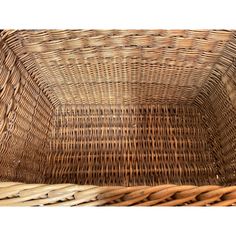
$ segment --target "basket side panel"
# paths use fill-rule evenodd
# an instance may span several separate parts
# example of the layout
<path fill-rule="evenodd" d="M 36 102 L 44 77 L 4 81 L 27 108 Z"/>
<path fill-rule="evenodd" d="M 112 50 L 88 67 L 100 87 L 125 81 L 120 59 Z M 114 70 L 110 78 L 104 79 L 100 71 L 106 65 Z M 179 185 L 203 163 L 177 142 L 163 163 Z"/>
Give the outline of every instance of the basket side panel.
<path fill-rule="evenodd" d="M 236 184 L 236 107 L 234 107 L 228 93 L 227 89 L 225 89 L 225 84 L 219 83 L 216 88 L 216 92 L 211 95 L 211 97 L 213 108 L 215 112 L 220 133 L 221 142 L 223 154 L 223 158 L 220 164 L 223 168 L 222 172 L 223 172 L 224 176 L 222 180 L 222 184 L 232 185 Z M 234 89 L 236 96 L 236 85 Z"/>
<path fill-rule="evenodd" d="M 213 149 L 218 172 L 218 176 L 222 185 L 231 185 L 236 184 L 236 66 L 235 62 L 236 54 L 236 34 L 232 40 L 226 47 L 223 54 L 212 73 L 210 78 L 200 94 L 196 99 L 196 103 L 204 113 L 205 121 L 205 125 L 207 128 L 209 136 L 213 138 L 208 140 Z"/>
<path fill-rule="evenodd" d="M 52 111 L 52 106 L 47 98 L 20 61 L 8 45 L 4 38 L 6 36 L 2 33 L 0 40 L 0 124 L 0 180 L 20 181 L 31 182 L 36 181 L 40 181 L 40 161 L 46 154 L 45 150 L 48 148 L 47 139 L 47 135 L 51 123 Z"/>

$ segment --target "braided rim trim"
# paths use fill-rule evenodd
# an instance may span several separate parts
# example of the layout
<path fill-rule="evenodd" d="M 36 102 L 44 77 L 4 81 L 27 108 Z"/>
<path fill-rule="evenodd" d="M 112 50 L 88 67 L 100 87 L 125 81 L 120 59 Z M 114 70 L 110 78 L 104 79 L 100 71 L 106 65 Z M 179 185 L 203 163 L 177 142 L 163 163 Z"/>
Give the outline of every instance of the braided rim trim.
<path fill-rule="evenodd" d="M 155 186 L 137 186 L 133 187 L 111 186 L 94 186 L 90 185 L 60 184 L 51 185 L 43 184 L 29 184 L 10 182 L 0 182 L 0 206 L 109 206 L 189 206 L 232 206 L 236 205 L 236 186 L 232 186 L 228 187 L 208 185 L 204 186 L 184 185 L 180 186 L 171 184 Z"/>

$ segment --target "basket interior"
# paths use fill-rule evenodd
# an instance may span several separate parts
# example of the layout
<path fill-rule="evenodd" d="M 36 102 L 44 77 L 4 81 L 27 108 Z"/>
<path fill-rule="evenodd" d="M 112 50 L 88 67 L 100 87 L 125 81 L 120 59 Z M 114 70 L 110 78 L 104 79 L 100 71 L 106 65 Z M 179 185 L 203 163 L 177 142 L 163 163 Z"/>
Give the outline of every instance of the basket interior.
<path fill-rule="evenodd" d="M 82 184 L 131 186 L 136 185 L 153 185 L 169 183 L 178 184 L 194 184 L 199 185 L 210 184 L 229 185 L 236 184 L 236 31 L 214 30 L 42 30 L 3 30 L 0 39 L 0 181 L 21 181 L 29 183 L 75 183 Z"/>

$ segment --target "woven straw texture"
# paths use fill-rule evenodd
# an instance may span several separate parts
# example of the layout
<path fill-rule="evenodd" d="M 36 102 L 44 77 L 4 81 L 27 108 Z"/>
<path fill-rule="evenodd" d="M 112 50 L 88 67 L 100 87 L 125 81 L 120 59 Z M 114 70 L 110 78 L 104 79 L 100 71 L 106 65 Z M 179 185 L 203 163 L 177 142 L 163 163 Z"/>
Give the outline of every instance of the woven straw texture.
<path fill-rule="evenodd" d="M 145 206 L 158 205 L 234 205 L 236 201 L 236 107 L 236 32 L 223 30 L 2 30 L 0 34 L 0 182 L 0 205 L 69 205 L 141 205 Z"/>

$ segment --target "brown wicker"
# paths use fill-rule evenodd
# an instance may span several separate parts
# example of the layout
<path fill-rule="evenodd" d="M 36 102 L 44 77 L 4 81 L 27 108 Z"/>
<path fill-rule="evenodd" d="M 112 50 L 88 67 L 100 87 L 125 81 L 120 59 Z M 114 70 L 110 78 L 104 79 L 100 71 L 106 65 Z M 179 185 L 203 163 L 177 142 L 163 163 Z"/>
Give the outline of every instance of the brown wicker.
<path fill-rule="evenodd" d="M 0 205 L 28 205 L 32 206 L 47 205 L 92 205 L 143 206 L 164 205 L 168 206 L 183 205 L 194 206 L 216 205 L 225 206 L 236 204 L 236 31 L 224 30 L 3 30 L 0 34 L 0 182 Z"/>

